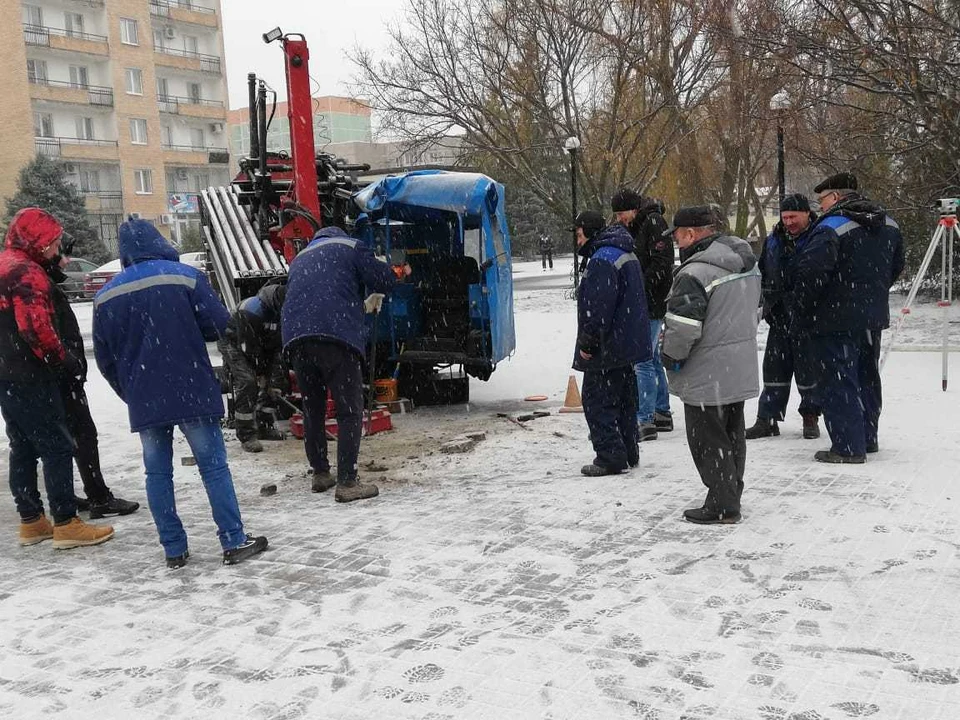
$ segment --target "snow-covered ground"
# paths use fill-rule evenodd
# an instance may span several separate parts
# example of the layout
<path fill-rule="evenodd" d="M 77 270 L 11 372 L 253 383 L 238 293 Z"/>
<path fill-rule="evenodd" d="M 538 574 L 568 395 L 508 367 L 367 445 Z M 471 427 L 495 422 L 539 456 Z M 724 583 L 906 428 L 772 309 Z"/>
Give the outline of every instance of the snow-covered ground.
<path fill-rule="evenodd" d="M 574 306 L 564 295 L 569 257 L 545 274 L 535 262 L 516 266 L 517 354 L 485 384 L 473 383 L 470 406 L 421 410 L 394 418 L 396 430 L 363 441 L 364 476 L 380 481 L 380 498 L 344 506 L 310 492 L 300 443 L 271 443 L 262 455 L 246 455 L 229 439 L 231 463 L 247 529 L 270 536 L 271 551 L 238 567 L 222 568 L 209 509 L 195 468 L 177 465 L 178 505 L 191 538 L 191 563 L 181 571 L 166 571 L 148 511 L 116 520 L 117 536 L 104 546 L 57 553 L 47 544 L 19 549 L 12 500 L 0 503 L 0 717 L 19 718 L 483 719 L 816 720 L 851 718 L 954 720 L 960 716 L 960 619 L 957 609 L 960 494 L 960 365 L 955 357 L 953 387 L 940 392 L 940 352 L 900 352 L 940 346 L 938 310 L 921 306 L 911 315 L 886 368 L 880 452 L 862 466 L 824 466 L 811 459 L 829 441 L 803 441 L 796 414 L 782 425 L 783 437 L 750 442 L 742 524 L 707 528 L 684 523 L 679 514 L 705 495 L 684 442 L 682 410 L 674 399 L 678 430 L 642 447 L 641 468 L 618 476 L 586 480 L 578 468 L 592 457 L 582 416 L 555 414 L 563 400 L 575 333 Z M 117 494 L 144 502 L 139 442 L 127 429 L 125 408 L 93 369 L 88 385 L 108 481 Z M 440 455 L 437 444 L 467 429 L 485 429 L 488 438 L 468 455 Z M 545 393 L 552 415 L 518 427 L 494 413 L 533 410 L 523 396 Z M 276 481 L 278 494 L 262 498 L 259 487 Z M 78 315 L 89 324 L 90 304 L 79 304 Z M 190 454 L 178 439 L 177 456 Z"/>

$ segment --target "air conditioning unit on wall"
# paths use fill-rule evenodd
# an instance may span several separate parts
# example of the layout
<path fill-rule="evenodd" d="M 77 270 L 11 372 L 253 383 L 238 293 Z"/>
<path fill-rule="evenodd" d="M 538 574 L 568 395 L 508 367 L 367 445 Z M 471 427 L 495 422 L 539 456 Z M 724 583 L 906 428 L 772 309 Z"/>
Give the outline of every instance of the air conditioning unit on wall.
<path fill-rule="evenodd" d="M 160 225 L 170 225 L 174 223 L 174 216 L 170 214 L 160 214 Z"/>
<path fill-rule="evenodd" d="M 176 33 L 175 28 L 171 26 L 164 27 L 164 37 L 168 39 L 173 39 L 176 37 Z"/>
<path fill-rule="evenodd" d="M 188 173 L 186 169 L 176 169 L 176 179 L 184 181 L 188 179 Z"/>
<path fill-rule="evenodd" d="M 221 122 L 214 122 L 210 124 L 210 129 L 212 133 L 218 134 L 223 132 L 224 128 L 224 124 Z"/>
<path fill-rule="evenodd" d="M 77 172 L 77 168 L 75 164 L 71 163 L 66 163 L 62 166 L 66 174 L 74 174 Z"/>

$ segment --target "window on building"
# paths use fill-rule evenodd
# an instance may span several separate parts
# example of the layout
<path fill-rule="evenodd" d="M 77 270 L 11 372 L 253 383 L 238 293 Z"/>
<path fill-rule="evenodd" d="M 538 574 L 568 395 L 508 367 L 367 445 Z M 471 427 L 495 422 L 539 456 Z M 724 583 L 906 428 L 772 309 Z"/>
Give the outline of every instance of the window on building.
<path fill-rule="evenodd" d="M 210 187 L 210 177 L 209 173 L 198 172 L 192 178 L 192 185 L 191 190 L 198 193 L 207 188 Z"/>
<path fill-rule="evenodd" d="M 170 96 L 168 79 L 158 77 L 156 80 L 158 99 L 162 101 L 167 99 Z"/>
<path fill-rule="evenodd" d="M 38 27 L 43 26 L 43 15 L 41 7 L 33 5 L 23 5 L 23 20 L 25 25 L 38 26 Z"/>
<path fill-rule="evenodd" d="M 202 99 L 202 87 L 200 83 L 191 82 L 187 84 L 188 92 L 188 97 L 190 98 L 190 102 L 194 104 L 200 104 Z"/>
<path fill-rule="evenodd" d="M 143 94 L 142 78 L 142 70 L 135 68 L 125 68 L 126 91 L 128 94 L 141 95 Z"/>
<path fill-rule="evenodd" d="M 197 36 L 184 35 L 183 38 L 184 50 L 186 54 L 195 56 L 200 53 L 198 49 L 199 45 Z"/>
<path fill-rule="evenodd" d="M 84 17 L 82 14 L 73 12 L 64 12 L 64 25 L 67 36 L 82 36 L 84 33 Z"/>
<path fill-rule="evenodd" d="M 69 68 L 70 83 L 73 88 L 89 88 L 89 77 L 88 68 L 84 66 L 77 66 L 71 65 Z"/>
<path fill-rule="evenodd" d="M 147 120 L 145 119 L 132 118 L 130 121 L 130 136 L 132 144 L 145 145 L 147 144 Z"/>
<path fill-rule="evenodd" d="M 86 193 L 99 192 L 100 190 L 100 175 L 98 170 L 81 169 L 79 174 L 81 191 Z"/>
<path fill-rule="evenodd" d="M 204 130 L 201 128 L 190 128 L 191 147 L 195 149 L 205 149 L 206 147 Z"/>
<path fill-rule="evenodd" d="M 54 137 L 54 132 L 53 117 L 51 113 L 38 112 L 34 114 L 34 131 L 36 137 Z"/>
<path fill-rule="evenodd" d="M 169 125 L 161 125 L 161 141 L 162 145 L 168 146 L 172 146 L 173 142 L 172 127 Z"/>
<path fill-rule="evenodd" d="M 155 49 L 158 50 L 163 51 L 165 47 L 164 33 L 162 29 L 153 29 L 153 44 Z"/>
<path fill-rule="evenodd" d="M 139 169 L 134 171 L 135 179 L 135 190 L 137 194 L 152 194 L 153 190 L 152 170 L 148 169 Z"/>
<path fill-rule="evenodd" d="M 93 119 L 89 117 L 75 117 L 76 136 L 78 139 L 89 140 L 95 139 Z"/>
<path fill-rule="evenodd" d="M 138 25 L 136 20 L 127 18 L 120 18 L 120 31 L 121 43 L 129 45 L 139 45 Z"/>
<path fill-rule="evenodd" d="M 47 64 L 45 60 L 39 60 L 27 59 L 27 72 L 29 82 L 36 84 L 47 84 L 48 76 Z"/>

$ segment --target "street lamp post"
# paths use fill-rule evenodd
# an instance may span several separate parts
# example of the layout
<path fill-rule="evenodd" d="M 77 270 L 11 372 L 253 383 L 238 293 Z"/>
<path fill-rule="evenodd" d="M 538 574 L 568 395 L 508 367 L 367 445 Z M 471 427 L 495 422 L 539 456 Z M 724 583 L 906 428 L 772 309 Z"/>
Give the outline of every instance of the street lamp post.
<path fill-rule="evenodd" d="M 782 111 L 789 107 L 790 101 L 789 97 L 786 92 L 780 91 L 771 98 L 770 104 L 770 108 L 776 112 L 777 128 L 777 161 L 778 165 L 777 170 L 779 203 L 782 203 L 785 196 L 785 164 L 784 141 L 784 132 L 782 120 Z"/>
<path fill-rule="evenodd" d="M 577 214 L 577 193 L 576 170 L 576 155 L 581 146 L 579 139 L 575 136 L 569 136 L 564 143 L 563 148 L 570 155 L 570 170 L 572 213 L 571 223 L 572 235 L 573 259 L 574 281 L 574 292 L 576 292 L 579 284 L 579 266 L 577 258 L 577 235 L 575 226 Z"/>

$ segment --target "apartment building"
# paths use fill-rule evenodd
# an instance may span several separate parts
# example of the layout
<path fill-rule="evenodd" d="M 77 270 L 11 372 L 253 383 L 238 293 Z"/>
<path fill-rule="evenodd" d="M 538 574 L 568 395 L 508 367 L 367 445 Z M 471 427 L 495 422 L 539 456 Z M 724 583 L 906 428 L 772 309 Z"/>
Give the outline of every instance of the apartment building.
<path fill-rule="evenodd" d="M 0 97 L 4 99 L 3 145 L 10 164 L 0 176 L 0 198 L 15 193 L 17 171 L 38 152 L 63 162 L 68 178 L 83 193 L 92 221 L 107 246 L 115 249 L 117 226 L 130 213 L 154 221 L 166 233 L 185 222 L 197 222 L 196 193 L 203 187 L 228 183 L 231 173 L 227 137 L 226 86 L 220 0 L 0 0 Z"/>

